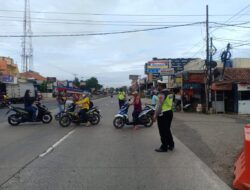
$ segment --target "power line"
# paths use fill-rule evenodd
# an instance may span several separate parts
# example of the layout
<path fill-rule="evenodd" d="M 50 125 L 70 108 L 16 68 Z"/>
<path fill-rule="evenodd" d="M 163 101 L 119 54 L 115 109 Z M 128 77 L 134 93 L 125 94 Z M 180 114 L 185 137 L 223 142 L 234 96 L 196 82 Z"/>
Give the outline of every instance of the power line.
<path fill-rule="evenodd" d="M 136 16 L 141 17 L 146 16 L 144 17 L 153 16 L 159 17 L 157 16 L 163 17 L 161 16 L 168 17 L 181 17 L 185 16 L 192 17 L 203 17 L 206 15 L 204 14 L 120 14 L 102 13 L 84 13 L 68 12 L 44 11 L 31 11 L 31 13 L 52 14 L 62 14 L 79 15 L 88 15 L 105 16 Z M 222 17 L 231 16 L 233 15 L 229 14 L 211 14 L 210 16 Z M 23 13 L 23 11 L 21 10 L 0 10 L 0 12 L 12 12 Z M 242 16 L 249 16 L 250 14 L 242 14 Z M 234 15 L 233 16 L 234 18 Z"/>
<path fill-rule="evenodd" d="M 228 23 L 228 22 L 238 15 L 249 7 L 250 5 L 249 4 L 243 8 L 235 14 L 225 21 L 224 24 Z M 210 32 L 212 33 L 220 28 L 216 28 L 212 31 Z"/>
<path fill-rule="evenodd" d="M 250 45 L 250 41 L 249 43 L 245 43 L 238 45 L 232 47 L 234 48 L 241 47 L 242 46 L 246 46 Z"/>
<path fill-rule="evenodd" d="M 150 28 L 144 29 L 130 30 L 114 32 L 101 32 L 97 33 L 77 34 L 60 34 L 42 35 L 30 35 L 25 37 L 65 37 L 82 36 L 89 36 L 106 35 L 121 34 L 130 33 L 143 32 L 147 31 L 160 30 L 172 28 L 183 27 L 187 26 L 191 26 L 205 23 L 203 22 L 196 22 L 194 23 L 184 24 L 180 25 L 164 26 L 165 27 Z M 0 37 L 7 37 L 5 38 L 12 37 L 23 37 L 23 35 L 0 35 Z"/>
<path fill-rule="evenodd" d="M 221 25 L 217 27 L 219 28 L 224 27 L 233 27 L 246 28 L 250 28 L 250 27 L 246 26 L 241 26 L 244 25 L 250 24 L 250 22 L 247 22 L 235 24 L 229 24 L 214 22 L 210 22 L 214 24 Z M 215 28 L 214 26 L 213 28 Z"/>

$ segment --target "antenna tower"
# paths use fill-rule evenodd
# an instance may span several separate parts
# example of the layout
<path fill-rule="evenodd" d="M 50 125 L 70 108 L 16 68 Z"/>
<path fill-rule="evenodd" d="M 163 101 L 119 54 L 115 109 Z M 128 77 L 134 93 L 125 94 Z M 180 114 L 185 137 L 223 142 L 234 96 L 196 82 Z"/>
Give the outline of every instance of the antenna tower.
<path fill-rule="evenodd" d="M 24 12 L 23 29 L 22 48 L 22 52 L 21 56 L 22 60 L 22 71 L 25 72 L 32 70 L 33 70 L 33 56 L 32 39 L 31 22 L 30 9 L 30 5 L 29 0 L 24 0 L 25 5 L 24 8 L 25 9 Z"/>

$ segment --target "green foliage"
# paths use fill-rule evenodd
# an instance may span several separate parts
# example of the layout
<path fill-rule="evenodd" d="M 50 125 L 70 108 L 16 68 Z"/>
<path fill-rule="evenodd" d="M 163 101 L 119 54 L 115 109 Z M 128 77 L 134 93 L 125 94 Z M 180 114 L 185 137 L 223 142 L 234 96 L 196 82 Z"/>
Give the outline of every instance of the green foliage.
<path fill-rule="evenodd" d="M 40 85 L 39 90 L 41 92 L 47 92 L 47 82 L 46 81 L 42 81 L 44 82 Z"/>
<path fill-rule="evenodd" d="M 74 85 L 78 87 L 80 87 L 80 82 L 78 78 L 76 77 L 74 81 L 73 82 Z"/>
<path fill-rule="evenodd" d="M 98 89 L 102 88 L 102 85 L 98 84 L 98 82 L 97 78 L 93 77 L 91 77 L 91 78 L 86 80 L 86 88 L 88 89 L 92 89 L 93 88 Z"/>

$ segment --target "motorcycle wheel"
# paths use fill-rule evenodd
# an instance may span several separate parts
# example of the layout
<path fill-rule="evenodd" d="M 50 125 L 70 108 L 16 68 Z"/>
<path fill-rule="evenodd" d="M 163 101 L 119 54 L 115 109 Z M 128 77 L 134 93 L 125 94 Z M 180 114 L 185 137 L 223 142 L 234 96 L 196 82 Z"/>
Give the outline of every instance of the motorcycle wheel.
<path fill-rule="evenodd" d="M 153 124 L 153 118 L 151 116 L 147 116 L 147 122 L 143 125 L 146 127 L 151 127 Z"/>
<path fill-rule="evenodd" d="M 42 116 L 42 122 L 46 124 L 50 123 L 52 120 L 52 115 L 50 114 L 46 114 Z"/>
<path fill-rule="evenodd" d="M 63 127 L 68 127 L 71 123 L 71 118 L 67 115 L 65 115 L 61 117 L 59 121 L 60 126 Z"/>
<path fill-rule="evenodd" d="M 96 125 L 100 122 L 100 118 L 99 114 L 95 113 L 94 113 L 91 118 L 90 121 L 90 122 L 92 125 Z"/>
<path fill-rule="evenodd" d="M 18 116 L 15 114 L 13 114 L 9 116 L 8 119 L 8 123 L 13 126 L 16 126 L 20 124 L 20 122 Z"/>
<path fill-rule="evenodd" d="M 121 117 L 117 117 L 113 120 L 113 124 L 115 128 L 119 129 L 123 128 L 123 127 L 125 124 L 125 122 L 123 118 Z"/>

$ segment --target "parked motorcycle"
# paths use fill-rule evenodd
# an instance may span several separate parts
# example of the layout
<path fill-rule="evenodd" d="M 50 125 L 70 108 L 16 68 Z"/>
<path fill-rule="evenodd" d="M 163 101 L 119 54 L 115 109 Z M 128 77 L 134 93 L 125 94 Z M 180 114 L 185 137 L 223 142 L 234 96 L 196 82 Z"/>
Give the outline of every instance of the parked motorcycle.
<path fill-rule="evenodd" d="M 113 122 L 114 127 L 118 129 L 123 128 L 125 124 L 128 125 L 132 125 L 135 123 L 130 121 L 129 122 L 128 110 L 130 105 L 127 101 L 121 108 L 118 113 L 119 114 L 116 114 L 114 119 Z M 155 110 L 155 108 L 154 107 L 150 105 L 146 105 L 140 113 L 138 117 L 138 124 L 144 125 L 146 127 L 151 127 L 153 124 L 153 117 Z"/>
<path fill-rule="evenodd" d="M 15 112 L 15 113 L 8 116 L 8 123 L 13 126 L 16 126 L 20 124 L 20 123 L 31 122 L 42 122 L 46 124 L 50 123 L 52 121 L 52 117 L 51 113 L 46 106 L 41 104 L 40 102 L 36 102 L 35 104 L 38 110 L 38 113 L 35 121 L 32 120 L 32 113 L 29 112 L 23 108 L 17 107 L 12 106 L 10 102 L 6 103 L 6 104 L 9 109 L 7 113 L 5 114 L 9 114 L 11 112 Z"/>
<path fill-rule="evenodd" d="M 174 106 L 175 109 L 173 110 L 176 112 L 181 112 L 183 110 L 185 112 L 189 112 L 193 111 L 192 108 L 191 104 L 187 104 L 183 106 L 183 109 L 181 109 L 181 102 L 179 101 L 175 103 Z"/>
<path fill-rule="evenodd" d="M 68 107 L 67 111 L 62 114 L 59 120 L 59 122 L 60 126 L 64 127 L 68 127 L 72 122 L 78 124 L 82 123 L 78 112 L 76 111 L 75 110 L 75 104 L 72 103 L 72 105 Z M 93 125 L 97 125 L 100 121 L 100 116 L 101 118 L 100 112 L 97 107 L 93 107 L 86 113 L 87 115 L 88 121 Z"/>

